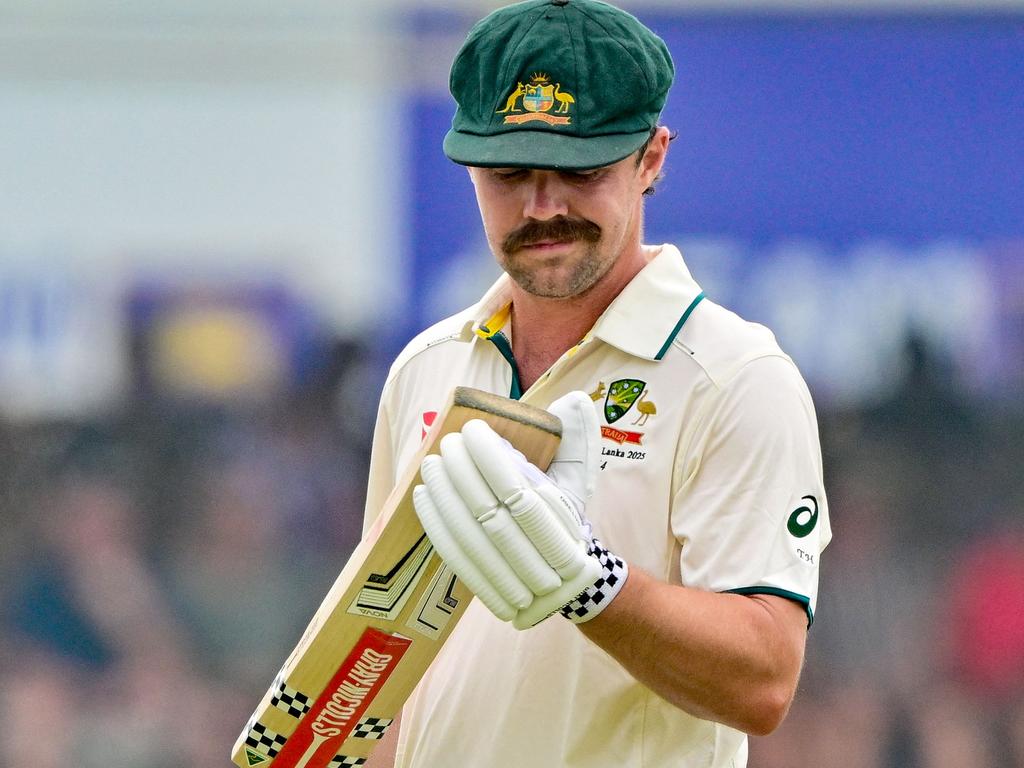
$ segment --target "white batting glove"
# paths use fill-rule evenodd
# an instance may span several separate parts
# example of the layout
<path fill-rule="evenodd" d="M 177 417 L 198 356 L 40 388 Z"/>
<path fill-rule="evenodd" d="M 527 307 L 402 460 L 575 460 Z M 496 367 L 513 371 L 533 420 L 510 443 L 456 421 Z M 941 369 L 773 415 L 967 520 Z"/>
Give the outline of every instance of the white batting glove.
<path fill-rule="evenodd" d="M 458 576 L 495 615 L 521 629 L 531 627 L 556 612 L 579 624 L 595 617 L 619 593 L 629 573 L 625 561 L 606 550 L 594 536 L 583 509 L 594 489 L 599 455 L 599 428 L 590 396 L 574 391 L 551 404 L 549 411 L 562 419 L 562 440 L 546 475 L 480 419 L 468 422 L 460 432 L 447 435 L 441 440 L 441 455 L 426 456 L 420 468 L 424 484 L 414 488 L 414 506 L 427 535 L 438 552 Z"/>

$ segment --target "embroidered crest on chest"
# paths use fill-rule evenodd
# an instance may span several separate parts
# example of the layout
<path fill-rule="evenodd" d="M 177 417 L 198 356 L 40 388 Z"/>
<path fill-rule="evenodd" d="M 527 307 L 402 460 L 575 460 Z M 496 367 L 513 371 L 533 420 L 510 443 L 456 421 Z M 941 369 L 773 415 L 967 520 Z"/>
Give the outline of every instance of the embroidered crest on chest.
<path fill-rule="evenodd" d="M 602 413 L 604 423 L 601 427 L 602 438 L 615 444 L 614 448 L 606 445 L 602 445 L 602 455 L 641 461 L 646 457 L 646 449 L 640 449 L 645 432 L 625 428 L 646 426 L 650 418 L 657 415 L 657 407 L 652 399 L 646 381 L 634 378 L 617 379 L 606 385 L 605 381 L 599 381 L 589 397 L 596 402 L 603 402 Z M 606 459 L 602 464 L 602 470 L 608 465 Z"/>

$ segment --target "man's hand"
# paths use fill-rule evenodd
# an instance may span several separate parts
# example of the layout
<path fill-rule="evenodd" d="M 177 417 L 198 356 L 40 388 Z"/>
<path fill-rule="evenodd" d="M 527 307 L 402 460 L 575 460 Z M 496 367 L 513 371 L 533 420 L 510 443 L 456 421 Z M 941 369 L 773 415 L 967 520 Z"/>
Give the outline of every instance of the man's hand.
<path fill-rule="evenodd" d="M 549 410 L 563 421 L 563 439 L 546 475 L 483 422 L 475 419 L 441 441 L 441 455 L 426 456 L 420 468 L 424 484 L 414 489 L 414 506 L 427 535 L 442 558 L 495 615 L 521 629 L 532 627 L 556 611 L 578 624 L 594 617 L 617 596 L 629 572 L 625 562 L 604 548 L 594 536 L 584 513 L 585 503 L 594 490 L 599 453 L 599 429 L 590 396 L 574 391 L 551 404 Z"/>

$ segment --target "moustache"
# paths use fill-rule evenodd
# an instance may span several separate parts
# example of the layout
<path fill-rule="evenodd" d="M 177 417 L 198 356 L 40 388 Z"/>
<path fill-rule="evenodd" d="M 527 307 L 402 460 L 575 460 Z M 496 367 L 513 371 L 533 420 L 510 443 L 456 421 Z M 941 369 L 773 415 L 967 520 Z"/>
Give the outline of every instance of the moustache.
<path fill-rule="evenodd" d="M 503 251 L 507 254 L 511 254 L 526 246 L 545 241 L 564 242 L 584 241 L 590 243 L 595 243 L 600 239 L 601 231 L 599 226 L 588 220 L 575 220 L 560 216 L 552 219 L 543 221 L 531 220 L 507 236 L 503 243 Z"/>

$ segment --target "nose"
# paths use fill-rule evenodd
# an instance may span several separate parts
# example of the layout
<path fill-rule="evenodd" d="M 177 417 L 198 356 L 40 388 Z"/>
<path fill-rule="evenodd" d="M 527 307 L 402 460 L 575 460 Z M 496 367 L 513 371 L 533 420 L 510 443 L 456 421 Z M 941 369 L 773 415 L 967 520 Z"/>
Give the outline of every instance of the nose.
<path fill-rule="evenodd" d="M 550 171 L 536 170 L 531 173 L 529 182 L 524 185 L 524 216 L 540 221 L 549 220 L 558 216 L 567 216 L 568 208 L 564 191 L 558 181 L 557 174 Z"/>

